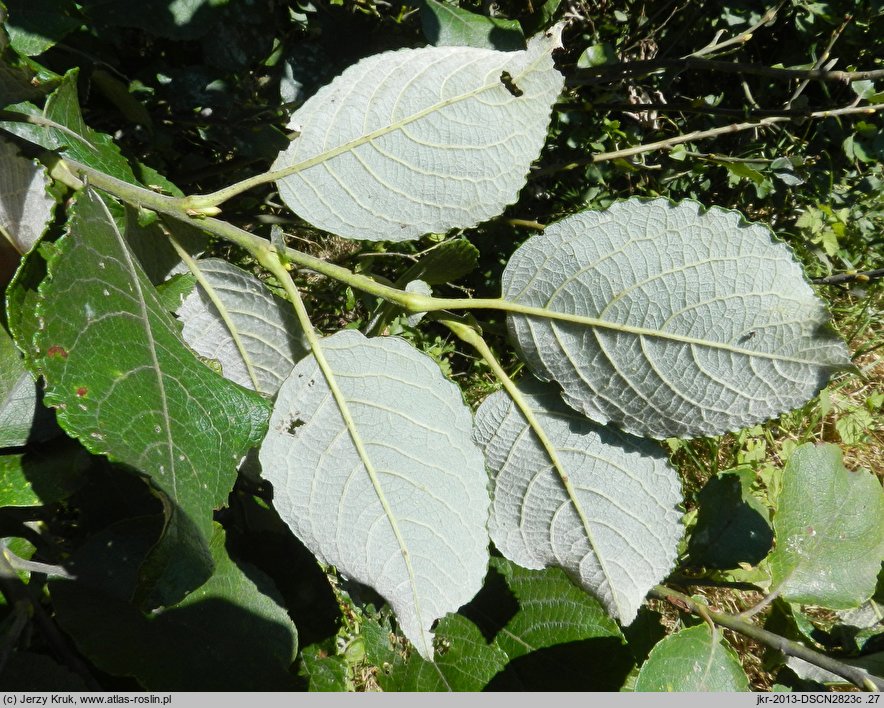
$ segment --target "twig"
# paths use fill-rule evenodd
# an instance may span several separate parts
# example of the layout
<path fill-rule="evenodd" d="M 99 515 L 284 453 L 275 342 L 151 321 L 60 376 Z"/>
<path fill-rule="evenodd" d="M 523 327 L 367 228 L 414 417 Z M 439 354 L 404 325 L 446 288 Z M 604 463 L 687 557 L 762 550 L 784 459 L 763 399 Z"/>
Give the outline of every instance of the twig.
<path fill-rule="evenodd" d="M 54 623 L 37 600 L 33 597 L 30 589 L 18 576 L 8 559 L 9 552 L 4 543 L 0 542 L 0 589 L 9 602 L 14 605 L 21 602 L 26 602 L 31 606 L 34 620 L 38 626 L 46 641 L 58 657 L 71 669 L 81 676 L 90 690 L 102 690 L 100 686 L 91 674 L 87 666 L 77 655 L 72 652 L 64 638 Z"/>
<path fill-rule="evenodd" d="M 790 122 L 792 118 L 781 116 L 774 116 L 755 122 L 741 122 L 702 131 L 695 131 L 652 143 L 643 144 L 620 150 L 597 154 L 568 163 L 563 163 L 534 171 L 531 176 L 539 176 L 576 168 L 584 165 L 628 157 L 648 152 L 670 148 L 676 145 L 763 127 L 779 123 Z M 806 114 L 805 118 L 816 119 L 855 114 L 871 115 L 884 109 L 884 103 L 871 106 L 861 106 L 822 111 L 816 111 Z"/>
<path fill-rule="evenodd" d="M 780 593 L 779 589 L 769 593 L 765 596 L 757 603 L 752 607 L 740 613 L 738 616 L 743 619 L 748 619 L 760 613 L 778 597 Z"/>
<path fill-rule="evenodd" d="M 717 106 L 700 106 L 692 104 L 678 103 L 643 102 L 641 103 L 613 102 L 611 103 L 589 103 L 579 106 L 568 106 L 567 110 L 588 111 L 621 110 L 639 113 L 648 111 L 684 113 L 699 114 L 713 116 L 717 115 L 750 118 L 755 117 L 759 118 L 768 117 L 806 118 L 816 113 L 820 113 L 847 108 L 854 109 L 854 105 L 842 106 L 838 108 L 814 108 L 794 109 L 782 108 L 768 109 L 754 108 L 750 109 L 738 108 L 724 108 Z"/>
<path fill-rule="evenodd" d="M 826 47 L 814 64 L 813 70 L 830 70 L 834 64 L 834 60 L 829 65 L 825 66 L 831 51 L 835 43 L 852 19 L 852 16 L 848 15 L 843 22 L 833 33 Z M 790 108 L 793 102 L 797 99 L 807 86 L 810 80 L 806 78 L 799 83 L 790 99 L 786 104 L 786 108 Z"/>
<path fill-rule="evenodd" d="M 827 70 L 822 68 L 800 69 L 769 67 L 756 64 L 694 58 L 671 59 L 663 58 L 603 65 L 576 70 L 575 75 L 566 80 L 569 86 L 578 86 L 599 83 L 656 72 L 665 69 L 712 71 L 762 76 L 780 80 L 799 80 L 842 83 L 850 83 L 862 80 L 871 80 L 884 77 L 884 69 L 856 71 Z"/>
<path fill-rule="evenodd" d="M 713 53 L 730 46 L 744 44 L 751 39 L 753 35 L 758 29 L 774 20 L 777 14 L 784 4 L 786 0 L 781 0 L 773 7 L 768 9 L 756 24 L 743 33 L 723 42 L 718 42 L 718 36 L 711 42 L 701 49 L 687 56 L 690 57 L 701 57 L 707 54 Z"/>
<path fill-rule="evenodd" d="M 846 664 L 809 648 L 799 643 L 763 629 L 739 617 L 714 610 L 698 603 L 689 596 L 663 586 L 657 586 L 649 593 L 653 597 L 666 601 L 678 608 L 712 621 L 716 624 L 748 637 L 785 655 L 799 658 L 845 679 L 863 690 L 884 690 L 884 679 L 872 676 L 862 669 Z"/>
<path fill-rule="evenodd" d="M 866 271 L 850 271 L 825 277 L 813 278 L 811 282 L 818 285 L 834 285 L 852 281 L 856 281 L 864 283 L 874 279 L 884 278 L 884 267 Z"/>

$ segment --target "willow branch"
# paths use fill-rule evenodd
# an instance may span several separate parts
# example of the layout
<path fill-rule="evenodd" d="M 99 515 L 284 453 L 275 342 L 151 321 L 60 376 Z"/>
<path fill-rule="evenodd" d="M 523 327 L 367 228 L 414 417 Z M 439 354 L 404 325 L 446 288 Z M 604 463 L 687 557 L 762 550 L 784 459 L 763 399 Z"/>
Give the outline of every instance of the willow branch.
<path fill-rule="evenodd" d="M 100 687 L 85 664 L 70 648 L 58 628 L 39 602 L 33 595 L 30 588 L 19 577 L 9 560 L 9 551 L 4 543 L 0 542 L 0 588 L 7 599 L 14 606 L 20 603 L 26 603 L 30 606 L 33 618 L 45 640 L 54 651 L 57 657 L 72 670 L 81 676 L 90 690 L 100 690 Z"/>
<path fill-rule="evenodd" d="M 850 83 L 863 80 L 872 80 L 884 77 L 884 69 L 876 69 L 855 71 L 827 70 L 823 68 L 802 69 L 771 67 L 755 64 L 687 57 L 682 59 L 672 58 L 664 58 L 603 65 L 578 70 L 565 82 L 570 86 L 579 86 L 610 82 L 622 79 L 653 74 L 668 69 L 718 72 L 760 76 L 782 81 L 797 80 L 840 83 Z"/>
<path fill-rule="evenodd" d="M 730 39 L 720 42 L 718 40 L 718 36 L 711 42 L 701 49 L 693 53 L 688 57 L 701 57 L 707 54 L 717 52 L 729 46 L 744 44 L 751 39 L 756 31 L 765 25 L 773 21 L 787 0 L 780 0 L 777 4 L 767 10 L 757 22 L 746 31 Z"/>
<path fill-rule="evenodd" d="M 785 655 L 801 659 L 843 678 L 861 689 L 873 691 L 884 689 L 884 679 L 872 676 L 863 670 L 832 658 L 796 642 L 763 629 L 744 619 L 701 605 L 687 595 L 663 586 L 657 586 L 651 591 L 650 596 L 663 600 L 680 609 L 711 620 L 716 624 L 748 637 Z"/>
<path fill-rule="evenodd" d="M 694 131 L 655 142 L 642 144 L 616 151 L 600 153 L 568 163 L 563 163 L 534 171 L 531 176 L 538 176 L 573 169 L 584 165 L 629 157 L 640 154 L 670 148 L 676 145 L 769 126 L 780 123 L 791 122 L 791 118 L 783 116 L 774 116 L 753 122 L 740 122 L 708 130 Z M 812 112 L 804 117 L 811 119 L 820 119 L 839 116 L 854 115 L 872 115 L 884 109 L 884 103 L 871 106 L 860 106 Z"/>
<path fill-rule="evenodd" d="M 884 267 L 866 271 L 848 271 L 843 273 L 812 279 L 813 283 L 819 285 L 834 285 L 854 281 L 861 283 L 865 283 L 875 279 L 884 278 Z"/>

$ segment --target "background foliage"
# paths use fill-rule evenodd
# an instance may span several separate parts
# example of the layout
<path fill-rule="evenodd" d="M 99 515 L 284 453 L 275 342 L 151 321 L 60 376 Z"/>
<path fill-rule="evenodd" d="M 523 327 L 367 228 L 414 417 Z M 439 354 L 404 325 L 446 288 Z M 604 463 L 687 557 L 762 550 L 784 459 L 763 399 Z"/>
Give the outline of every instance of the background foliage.
<path fill-rule="evenodd" d="M 441 267 L 415 257 L 444 240 L 442 235 L 402 244 L 347 241 L 314 229 L 284 209 L 268 184 L 224 204 L 225 219 L 266 238 L 280 225 L 291 244 L 323 259 L 402 284 L 421 276 L 442 296 L 495 297 L 508 256 L 538 228 L 586 206 L 600 208 L 629 196 L 687 198 L 734 209 L 768 224 L 795 250 L 851 350 L 858 372 L 839 374 L 819 396 L 799 410 L 737 434 L 666 443 L 683 484 L 687 533 L 668 587 L 694 598 L 657 592 L 630 627 L 621 628 L 558 570 L 528 571 L 497 557 L 479 596 L 438 625 L 435 668 L 407 647 L 381 597 L 318 564 L 278 519 L 267 483 L 243 473 L 227 500 L 180 490 L 178 505 L 210 504 L 217 509 L 213 526 L 201 530 L 216 563 L 213 575 L 186 599 L 162 598 L 166 610 L 147 616 L 133 607 L 141 559 L 152 545 L 160 504 L 144 480 L 120 467 L 162 467 L 141 459 L 137 440 L 108 463 L 98 441 L 86 451 L 40 411 L 23 446 L 12 430 L 22 411 L 11 407 L 24 369 L 5 330 L 0 332 L 4 405 L 0 412 L 0 532 L 3 538 L 0 681 L 2 688 L 414 690 L 553 689 L 591 690 L 704 688 L 669 683 L 667 663 L 700 650 L 712 653 L 720 674 L 708 688 L 818 689 L 839 679 L 742 634 L 706 628 L 704 604 L 734 615 L 757 606 L 768 579 L 807 560 L 774 543 L 792 527 L 830 535 L 842 524 L 825 511 L 869 493 L 844 468 L 884 476 L 884 386 L 883 189 L 881 112 L 812 117 L 822 111 L 882 103 L 882 81 L 814 81 L 720 71 L 683 60 L 719 40 L 714 57 L 762 67 L 881 70 L 884 11 L 880 2 L 590 2 L 562 0 L 514 2 L 222 2 L 5 0 L 0 75 L 2 106 L 50 100 L 48 116 L 87 135 L 101 150 L 104 172 L 186 194 L 208 192 L 265 170 L 287 143 L 287 114 L 331 78 L 362 57 L 395 48 L 451 43 L 520 48 L 524 37 L 565 19 L 564 50 L 554 55 L 567 86 L 554 110 L 549 139 L 518 200 L 504 215 L 462 234 Z M 806 585 L 758 607 L 751 623 L 828 655 L 882 674 L 881 581 L 875 597 L 833 600 L 821 584 L 845 550 L 836 543 L 800 569 Z M 475 406 L 497 386 L 487 366 L 437 323 L 422 324 L 391 311 L 384 328 L 430 354 Z M 378 301 L 303 270 L 297 274 L 317 329 L 328 334 L 345 327 L 372 332 Z M 43 261 L 29 258 L 7 296 L 6 324 L 13 334 L 28 329 Z M 78 279 L 76 260 L 54 253 L 51 243 L 62 231 L 70 194 L 55 180 L 43 206 L 55 219 L 40 251 L 49 263 L 70 263 L 69 279 Z M 836 584 L 880 569 L 880 522 Z M 806 443 L 832 443 L 813 464 L 829 472 L 822 483 L 809 472 L 785 479 L 783 470 L 812 454 Z M 512 376 L 522 367 L 506 345 L 502 320 L 490 320 L 485 334 Z M 166 304 L 193 285 L 178 280 L 160 290 L 152 318 L 174 335 Z M 226 456 L 243 454 L 256 437 L 247 420 L 222 434 Z M 49 149 L 62 141 L 43 126 L 3 123 L 3 128 Z M 0 238 L 0 283 L 7 286 L 25 248 Z M 219 241 L 213 252 L 267 279 L 245 254 Z M 756 125 L 691 142 L 677 137 L 742 122 Z M 795 516 L 808 499 L 817 499 L 822 519 Z M 664 140 L 661 150 L 619 153 Z M 134 214 L 147 236 L 151 217 Z M 28 157 L 40 150 L 20 142 Z"/>

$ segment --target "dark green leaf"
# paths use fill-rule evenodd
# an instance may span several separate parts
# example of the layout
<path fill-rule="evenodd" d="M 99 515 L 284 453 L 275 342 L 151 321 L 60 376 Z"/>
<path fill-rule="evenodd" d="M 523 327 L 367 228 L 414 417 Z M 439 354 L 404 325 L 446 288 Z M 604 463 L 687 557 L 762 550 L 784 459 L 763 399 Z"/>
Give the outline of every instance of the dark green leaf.
<path fill-rule="evenodd" d="M 215 525 L 209 546 L 216 570 L 209 580 L 177 605 L 145 615 L 128 601 L 135 587 L 138 567 L 159 529 L 157 524 L 146 519 L 123 522 L 94 537 L 75 553 L 68 567 L 76 580 L 52 581 L 49 586 L 59 624 L 73 639 L 81 651 L 106 673 L 136 677 L 144 688 L 156 690 L 293 690 L 295 676 L 288 671 L 297 651 L 297 633 L 286 612 L 275 601 L 276 591 L 267 577 L 250 566 L 240 566 L 227 554 L 223 529 Z"/>
<path fill-rule="evenodd" d="M 37 506 L 62 501 L 81 486 L 92 459 L 78 443 L 65 438 L 49 447 L 23 453 L 0 456 L 0 507 L 14 507 Z"/>
<path fill-rule="evenodd" d="M 561 4 L 561 0 L 546 0 L 539 8 L 535 2 L 536 11 L 527 19 L 521 22 L 524 32 L 527 36 L 531 36 L 540 31 L 550 27 Z"/>
<path fill-rule="evenodd" d="M 28 651 L 12 651 L 4 666 L 0 667 L 0 686 L 6 691 L 38 692 L 57 691 L 84 691 L 89 690 L 83 679 L 68 668 L 60 664 L 49 656 Z"/>
<path fill-rule="evenodd" d="M 504 651 L 511 660 L 529 652 L 542 648 L 595 637 L 623 637 L 616 622 L 608 616 L 598 600 L 576 587 L 559 567 L 542 570 L 526 570 L 503 558 L 492 558 L 491 565 L 504 576 L 508 585 L 518 600 L 520 609 L 495 638 L 494 643 Z"/>
<path fill-rule="evenodd" d="M 525 41 L 521 27 L 517 21 L 488 17 L 470 12 L 461 8 L 457 5 L 439 0 L 421 0 L 421 18 L 424 35 L 430 43 L 436 46 L 466 46 L 507 51 L 525 49 Z"/>
<path fill-rule="evenodd" d="M 755 565 L 765 558 L 772 545 L 773 534 L 767 521 L 765 508 L 749 491 L 748 484 L 754 476 L 751 469 L 726 471 L 710 479 L 698 496 L 699 511 L 696 524 L 690 538 L 689 553 L 693 562 L 712 568 L 735 568 L 741 563 Z"/>
<path fill-rule="evenodd" d="M 330 655 L 326 650 L 316 645 L 310 645 L 303 650 L 300 657 L 301 661 L 299 673 L 308 680 L 308 690 L 312 692 L 342 692 L 348 690 L 347 666 L 342 656 Z"/>
<path fill-rule="evenodd" d="M 178 40 L 191 40 L 200 38 L 212 30 L 217 14 L 217 6 L 225 4 L 227 0 L 177 0 L 173 2 L 166 0 L 140 0 L 134 3 L 129 0 L 83 0 L 82 5 L 84 13 L 100 26 L 139 28 L 157 36 Z"/>
<path fill-rule="evenodd" d="M 15 107 L 15 111 L 28 113 L 44 118 L 67 129 L 65 130 L 50 126 L 5 122 L 1 124 L 5 129 L 29 141 L 53 150 L 64 148 L 64 155 L 119 179 L 135 183 L 136 179 L 129 165 L 110 136 L 90 129 L 85 123 L 80 110 L 77 88 L 78 69 L 72 69 L 66 73 L 57 89 L 51 94 L 42 113 L 32 106 L 22 105 Z"/>
<path fill-rule="evenodd" d="M 60 424 L 95 454 L 104 454 L 145 474 L 169 501 L 169 529 L 144 572 L 158 580 L 165 574 L 168 585 L 158 584 L 156 601 L 168 605 L 207 577 L 211 570 L 204 549 L 211 532 L 212 510 L 224 504 L 235 479 L 237 465 L 247 450 L 259 442 L 267 421 L 267 404 L 259 397 L 225 380 L 205 367 L 179 339 L 177 326 L 134 259 L 103 201 L 91 190 L 80 195 L 67 233 L 49 264 L 49 276 L 40 287 L 38 314 L 44 323 L 36 338 L 39 357 L 36 361 L 46 381 L 46 403 L 57 408 Z"/>
<path fill-rule="evenodd" d="M 20 54 L 28 56 L 35 56 L 44 52 L 81 24 L 81 20 L 72 15 L 77 11 L 72 0 L 5 0 L 9 15 L 6 23 L 12 47 Z"/>
<path fill-rule="evenodd" d="M 409 268 L 400 278 L 398 282 L 404 285 L 409 282 L 419 279 L 431 285 L 441 285 L 458 279 L 475 269 L 480 254 L 478 249 L 466 239 L 456 239 L 443 242 L 425 254 L 421 260 Z"/>
<path fill-rule="evenodd" d="M 416 653 L 412 653 L 407 661 L 396 663 L 389 674 L 379 674 L 378 679 L 384 691 L 479 691 L 506 665 L 507 656 L 501 649 L 486 642 L 478 628 L 470 621 L 460 615 L 450 614 L 440 621 L 435 632 L 435 660 L 431 662 L 423 659 Z"/>

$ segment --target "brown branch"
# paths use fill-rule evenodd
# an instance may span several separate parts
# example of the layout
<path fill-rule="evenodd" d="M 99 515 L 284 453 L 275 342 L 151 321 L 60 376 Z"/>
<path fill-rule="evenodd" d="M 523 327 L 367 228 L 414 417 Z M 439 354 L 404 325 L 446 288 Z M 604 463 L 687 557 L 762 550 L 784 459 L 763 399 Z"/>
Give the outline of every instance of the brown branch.
<path fill-rule="evenodd" d="M 854 281 L 862 283 L 868 282 L 875 279 L 884 278 L 884 268 L 880 268 L 866 271 L 850 271 L 829 276 L 812 279 L 812 283 L 820 285 L 834 285 Z"/>
<path fill-rule="evenodd" d="M 570 162 L 539 169 L 533 172 L 531 176 L 539 176 L 576 168 L 584 165 L 624 158 L 648 152 L 670 148 L 676 145 L 716 137 L 722 135 L 760 128 L 780 123 L 790 122 L 793 118 L 782 116 L 773 116 L 756 122 L 741 122 L 702 131 L 694 131 L 663 140 L 610 152 L 600 153 Z M 811 112 L 804 115 L 806 119 L 817 119 L 848 115 L 872 115 L 884 109 L 884 103 L 873 106 L 861 106 Z"/>
<path fill-rule="evenodd" d="M 822 68 L 806 69 L 794 69 L 770 67 L 747 63 L 687 57 L 679 59 L 658 59 L 603 65 L 576 70 L 575 75 L 567 80 L 568 85 L 575 86 L 605 83 L 624 78 L 650 74 L 666 69 L 712 71 L 762 76 L 780 80 L 790 80 L 797 79 L 811 81 L 850 83 L 862 80 L 870 80 L 884 77 L 884 69 L 853 71 L 827 70 Z"/>
<path fill-rule="evenodd" d="M 651 591 L 650 596 L 666 601 L 675 607 L 712 621 L 716 624 L 748 637 L 785 655 L 801 659 L 843 678 L 863 690 L 884 690 L 884 679 L 872 676 L 868 672 L 832 658 L 789 639 L 763 629 L 739 617 L 718 611 L 698 603 L 687 595 L 663 586 L 657 586 Z"/>
<path fill-rule="evenodd" d="M 100 686 L 90 672 L 87 666 L 71 649 L 58 628 L 39 602 L 33 595 L 31 588 L 22 581 L 11 564 L 7 555 L 9 552 L 4 542 L 0 540 L 0 589 L 11 605 L 26 603 L 32 608 L 32 615 L 44 638 L 55 653 L 68 667 L 83 678 L 89 690 L 101 690 Z"/>
<path fill-rule="evenodd" d="M 744 44 L 752 38 L 755 32 L 763 26 L 773 21 L 781 8 L 785 5 L 786 0 L 780 0 L 776 5 L 768 9 L 756 23 L 746 31 L 730 39 L 720 42 L 718 40 L 720 33 L 716 35 L 715 39 L 704 47 L 688 56 L 691 57 L 701 57 L 707 54 L 713 53 L 730 46 Z"/>

